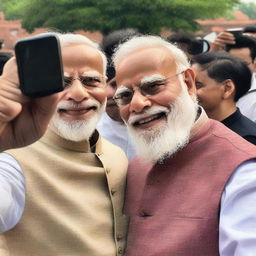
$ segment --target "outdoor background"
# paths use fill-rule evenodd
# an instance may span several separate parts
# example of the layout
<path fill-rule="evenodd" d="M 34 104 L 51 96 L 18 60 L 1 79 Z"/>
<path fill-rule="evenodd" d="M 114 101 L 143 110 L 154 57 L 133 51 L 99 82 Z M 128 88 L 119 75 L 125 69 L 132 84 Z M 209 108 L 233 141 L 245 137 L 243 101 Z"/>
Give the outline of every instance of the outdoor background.
<path fill-rule="evenodd" d="M 83 34 L 94 40 L 99 42 L 105 34 L 118 29 L 127 28 L 134 28 L 140 32 L 144 33 L 159 34 L 165 37 L 176 31 L 190 31 L 195 33 L 200 36 L 204 36 L 212 32 L 217 33 L 228 28 L 243 27 L 250 24 L 256 24 L 256 1 L 248 0 L 238 1 L 240 0 L 0 0 L 0 45 L 2 42 L 2 47 L 1 51 L 11 51 L 16 41 L 21 38 L 50 30 L 65 32 L 75 32 Z"/>

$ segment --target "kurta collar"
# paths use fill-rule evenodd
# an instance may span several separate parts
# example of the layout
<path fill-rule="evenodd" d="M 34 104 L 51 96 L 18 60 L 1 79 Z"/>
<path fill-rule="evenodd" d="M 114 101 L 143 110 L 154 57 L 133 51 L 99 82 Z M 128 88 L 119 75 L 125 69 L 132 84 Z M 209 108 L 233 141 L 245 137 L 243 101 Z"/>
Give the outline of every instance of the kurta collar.
<path fill-rule="evenodd" d="M 94 152 L 100 154 L 102 153 L 102 143 L 98 132 L 96 129 L 92 137 L 92 139 L 90 139 L 92 145 L 89 144 L 91 143 L 85 140 L 77 142 L 64 139 L 48 128 L 45 134 L 42 138 L 41 141 L 54 147 L 61 149 L 65 149 L 79 152 L 84 153 Z"/>
<path fill-rule="evenodd" d="M 203 108 L 199 106 L 199 116 L 194 124 L 194 125 L 191 131 L 190 136 L 190 142 L 196 140 L 197 138 L 202 136 L 202 134 L 210 128 L 210 122 L 208 117 L 206 113 Z"/>

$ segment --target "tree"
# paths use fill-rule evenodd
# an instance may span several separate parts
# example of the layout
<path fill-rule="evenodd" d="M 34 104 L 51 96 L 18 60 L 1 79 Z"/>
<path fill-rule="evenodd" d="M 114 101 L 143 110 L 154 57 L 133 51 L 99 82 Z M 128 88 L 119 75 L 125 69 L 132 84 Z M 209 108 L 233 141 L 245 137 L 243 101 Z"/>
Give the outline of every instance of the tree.
<path fill-rule="evenodd" d="M 81 29 L 91 31 L 99 31 L 106 35 L 111 31 L 123 28 L 136 28 L 139 32 L 159 34 L 162 28 L 167 28 L 175 31 L 179 30 L 194 31 L 200 27 L 195 19 L 214 18 L 220 15 L 224 15 L 226 11 L 232 8 L 239 0 L 140 0 L 0 0 L 0 5 L 6 13 L 7 18 L 22 18 L 23 27 L 30 32 L 35 28 L 40 27 L 56 28 L 62 31 L 71 31 Z"/>
<path fill-rule="evenodd" d="M 239 10 L 244 13 L 251 19 L 256 19 L 256 3 L 249 2 L 251 3 L 241 3 L 238 7 Z"/>

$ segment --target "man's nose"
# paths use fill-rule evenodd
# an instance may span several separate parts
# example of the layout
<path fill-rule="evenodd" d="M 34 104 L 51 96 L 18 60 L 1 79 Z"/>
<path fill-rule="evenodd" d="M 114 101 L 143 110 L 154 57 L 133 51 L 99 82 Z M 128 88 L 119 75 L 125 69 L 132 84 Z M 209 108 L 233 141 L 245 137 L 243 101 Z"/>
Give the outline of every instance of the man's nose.
<path fill-rule="evenodd" d="M 135 90 L 132 99 L 130 103 L 130 112 L 134 112 L 139 113 L 144 111 L 142 110 L 144 110 L 152 105 L 152 104 L 148 97 L 147 97 L 143 95 L 137 90 Z"/>
<path fill-rule="evenodd" d="M 89 96 L 89 94 L 87 88 L 84 87 L 80 80 L 76 79 L 74 79 L 70 87 L 67 90 L 67 96 L 68 100 L 73 100 L 77 102 L 80 102 L 87 99 Z"/>

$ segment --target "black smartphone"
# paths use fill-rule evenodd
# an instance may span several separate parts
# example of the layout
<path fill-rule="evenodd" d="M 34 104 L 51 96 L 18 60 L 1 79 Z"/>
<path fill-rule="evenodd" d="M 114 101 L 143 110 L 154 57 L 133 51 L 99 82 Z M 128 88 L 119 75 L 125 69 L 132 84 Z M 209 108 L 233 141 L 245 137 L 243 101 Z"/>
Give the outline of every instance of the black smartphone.
<path fill-rule="evenodd" d="M 242 28 L 235 28 L 231 29 L 228 29 L 225 31 L 233 34 L 235 38 L 242 36 L 243 30 Z"/>
<path fill-rule="evenodd" d="M 18 70 L 20 85 L 21 90 L 24 95 L 34 98 L 39 97 L 46 96 L 63 90 L 63 69 L 62 64 L 61 51 L 59 42 L 58 38 L 55 34 L 51 33 L 46 33 L 36 36 L 30 37 L 23 39 L 19 40 L 15 45 L 15 52 Z"/>

